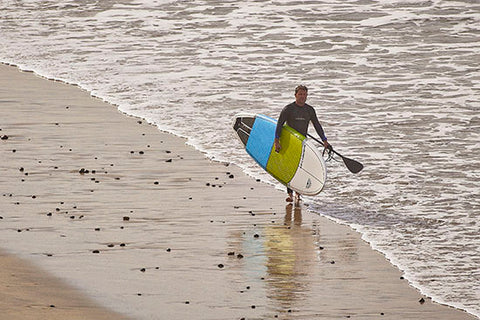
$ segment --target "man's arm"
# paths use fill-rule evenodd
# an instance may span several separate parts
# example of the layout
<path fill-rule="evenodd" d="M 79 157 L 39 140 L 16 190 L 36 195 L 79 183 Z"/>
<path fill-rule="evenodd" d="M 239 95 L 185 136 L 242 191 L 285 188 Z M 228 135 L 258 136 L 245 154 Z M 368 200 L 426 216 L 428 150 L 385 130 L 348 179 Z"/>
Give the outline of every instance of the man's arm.
<path fill-rule="evenodd" d="M 286 107 L 285 107 L 280 114 L 279 119 L 278 118 L 275 134 L 275 141 L 274 139 L 275 150 L 277 153 L 281 150 L 280 139 L 281 132 L 283 127 L 283 125 L 286 121 Z"/>
<path fill-rule="evenodd" d="M 321 139 L 323 143 L 325 148 L 327 148 L 331 145 L 328 142 L 324 132 L 323 128 L 320 123 L 316 114 L 315 110 L 313 108 L 311 109 L 312 115 L 311 120 L 317 133 Z"/>

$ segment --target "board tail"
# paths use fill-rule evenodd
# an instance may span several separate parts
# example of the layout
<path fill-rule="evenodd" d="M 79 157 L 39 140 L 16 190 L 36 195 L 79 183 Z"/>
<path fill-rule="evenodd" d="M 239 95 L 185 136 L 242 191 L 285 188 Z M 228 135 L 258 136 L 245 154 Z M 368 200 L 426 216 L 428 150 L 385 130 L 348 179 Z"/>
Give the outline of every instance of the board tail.
<path fill-rule="evenodd" d="M 251 130 L 253 125 L 254 119 L 250 120 L 250 117 L 247 117 L 237 116 L 234 122 L 233 128 L 237 133 L 238 136 L 242 143 L 246 146 L 250 135 Z"/>

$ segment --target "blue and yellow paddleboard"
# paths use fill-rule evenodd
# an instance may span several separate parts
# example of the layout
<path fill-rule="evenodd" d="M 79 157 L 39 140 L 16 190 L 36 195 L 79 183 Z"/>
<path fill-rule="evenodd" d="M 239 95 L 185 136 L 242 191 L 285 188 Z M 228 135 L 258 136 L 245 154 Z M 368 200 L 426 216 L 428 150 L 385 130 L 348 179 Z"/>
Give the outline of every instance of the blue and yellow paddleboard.
<path fill-rule="evenodd" d="M 277 120 L 264 115 L 259 114 L 257 115 L 236 115 L 233 128 L 244 145 L 247 152 L 258 164 L 280 182 L 299 193 L 306 195 L 315 195 L 321 192 L 324 186 L 326 179 L 326 166 L 321 154 L 316 147 L 301 134 L 289 126 L 285 125 L 282 130 L 280 141 L 282 147 L 279 153 L 275 152 L 274 142 Z"/>

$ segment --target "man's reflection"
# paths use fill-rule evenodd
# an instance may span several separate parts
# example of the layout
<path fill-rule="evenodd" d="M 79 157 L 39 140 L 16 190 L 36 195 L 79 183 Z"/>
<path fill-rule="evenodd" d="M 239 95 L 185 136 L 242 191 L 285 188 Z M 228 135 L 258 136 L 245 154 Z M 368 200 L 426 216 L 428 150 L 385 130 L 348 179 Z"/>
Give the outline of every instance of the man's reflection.
<path fill-rule="evenodd" d="M 299 226 L 301 226 L 302 222 L 302 216 L 301 207 L 299 206 L 295 206 L 295 207 L 291 204 L 286 205 L 286 211 L 284 223 L 285 226 L 291 226 L 292 220 L 292 211 L 294 214 L 293 219 L 294 225 Z"/>
<path fill-rule="evenodd" d="M 276 221 L 269 221 L 265 219 L 264 223 L 237 230 L 233 232 L 229 242 L 229 249 L 232 253 L 231 258 L 231 269 L 236 268 L 236 272 L 232 273 L 235 285 L 241 283 L 243 287 L 253 286 L 256 290 L 249 290 L 245 297 L 264 305 L 278 313 L 286 313 L 290 310 L 311 310 L 318 298 L 325 296 L 325 277 L 332 268 L 331 261 L 347 264 L 358 259 L 358 240 L 356 235 L 344 232 L 345 228 L 332 224 L 318 221 L 310 215 L 302 217 L 302 207 L 290 204 L 285 207 L 285 216 Z M 242 253 L 242 259 L 237 257 L 236 253 Z M 335 268 L 338 277 L 339 269 Z"/>
<path fill-rule="evenodd" d="M 283 226 L 270 226 L 265 229 L 265 247 L 267 274 L 268 294 L 270 299 L 274 299 L 280 303 L 280 308 L 292 308 L 298 300 L 308 293 L 310 280 L 308 275 L 312 268 L 312 262 L 316 262 L 316 256 L 315 239 L 313 238 L 311 228 L 306 228 L 302 227 L 302 216 L 301 207 L 290 204 L 286 206 L 285 220 Z"/>

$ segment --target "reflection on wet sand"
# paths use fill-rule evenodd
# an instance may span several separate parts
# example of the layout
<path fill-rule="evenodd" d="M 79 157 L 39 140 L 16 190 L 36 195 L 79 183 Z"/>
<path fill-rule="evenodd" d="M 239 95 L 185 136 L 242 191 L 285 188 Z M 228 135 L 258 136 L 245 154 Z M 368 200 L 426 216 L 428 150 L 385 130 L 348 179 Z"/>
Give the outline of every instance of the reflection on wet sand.
<path fill-rule="evenodd" d="M 444 317 L 430 316 L 440 308 L 433 304 L 423 295 L 423 300 L 429 303 L 418 304 L 420 293 L 404 285 L 405 281 L 398 270 L 385 268 L 385 258 L 380 254 L 373 252 L 369 246 L 359 240 L 359 235 L 346 227 L 305 212 L 301 206 L 287 205 L 284 216 L 280 217 L 271 211 L 257 214 L 250 220 L 253 224 L 243 225 L 232 230 L 228 246 L 229 252 L 228 268 L 230 279 L 229 284 L 237 292 L 227 300 L 248 319 L 328 319 L 345 318 L 370 319 L 387 314 L 394 315 L 394 319 L 462 319 L 463 314 L 453 309 L 443 308 Z"/>
<path fill-rule="evenodd" d="M 279 311 L 294 308 L 298 300 L 302 300 L 305 295 L 309 293 L 310 275 L 315 261 L 317 261 L 317 249 L 315 246 L 315 240 L 312 235 L 312 229 L 307 227 L 302 227 L 302 211 L 300 206 L 294 206 L 290 204 L 286 206 L 285 220 L 283 226 L 269 226 L 265 228 L 265 240 L 264 244 L 266 257 L 267 285 L 267 297 L 277 303 Z"/>
<path fill-rule="evenodd" d="M 302 206 L 289 204 L 285 208 L 284 216 L 276 220 L 260 219 L 249 228 L 232 230 L 228 247 L 231 264 L 231 270 L 235 270 L 233 285 L 239 292 L 246 305 L 255 305 L 256 313 L 263 309 L 263 317 L 268 318 L 275 316 L 287 319 L 298 317 L 311 319 L 342 315 L 350 306 L 360 313 L 368 313 L 371 306 L 361 299 L 355 300 L 356 305 L 346 306 L 342 304 L 341 295 L 345 292 L 358 297 L 371 296 L 370 283 L 358 284 L 366 277 L 365 272 L 370 272 L 367 266 L 370 262 L 361 260 L 356 234 L 336 224 L 321 224 L 315 215 L 307 214 Z M 238 258 L 239 253 L 243 258 Z"/>

